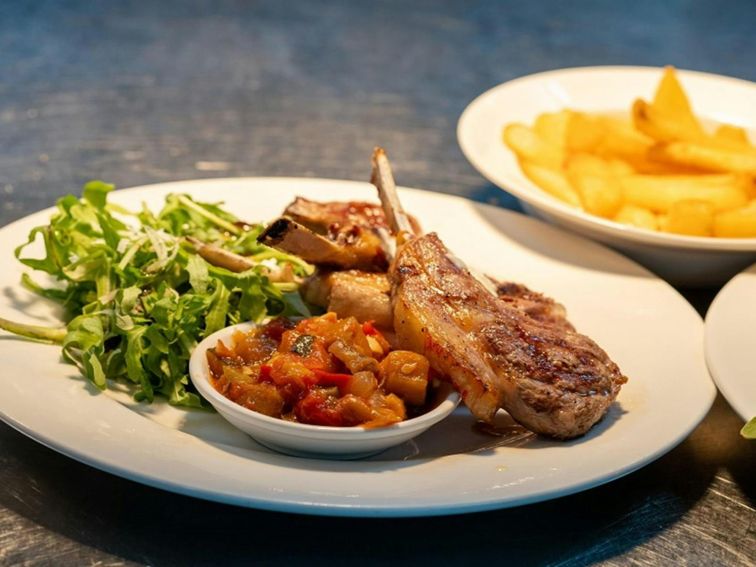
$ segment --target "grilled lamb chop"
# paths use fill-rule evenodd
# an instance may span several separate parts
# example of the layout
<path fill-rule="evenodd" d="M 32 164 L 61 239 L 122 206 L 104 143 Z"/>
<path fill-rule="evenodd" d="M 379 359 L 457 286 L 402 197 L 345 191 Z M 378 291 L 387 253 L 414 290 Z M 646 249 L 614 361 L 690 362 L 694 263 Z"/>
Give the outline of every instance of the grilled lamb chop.
<path fill-rule="evenodd" d="M 564 439 L 582 435 L 602 418 L 627 379 L 603 350 L 589 338 L 576 332 L 566 320 L 561 306 L 523 288 L 510 288 L 503 300 L 493 294 L 454 258 L 435 233 L 413 238 L 409 233 L 407 221 L 399 203 L 387 158 L 380 148 L 373 155 L 373 177 L 390 224 L 397 235 L 399 246 L 389 271 L 396 337 L 399 346 L 425 355 L 437 372 L 450 378 L 470 410 L 478 419 L 491 423 L 498 408 L 503 408 L 517 421 L 534 432 Z"/>
<path fill-rule="evenodd" d="M 560 438 L 570 438 L 584 434 L 603 416 L 626 380 L 617 366 L 598 345 L 589 338 L 570 329 L 570 325 L 536 318 L 489 293 L 469 272 L 450 259 L 449 252 L 437 236 L 433 233 L 409 241 L 400 248 L 390 273 L 394 311 L 394 325 L 399 345 L 426 355 L 435 370 L 450 377 L 472 413 L 482 421 L 491 422 L 498 408 L 502 407 L 517 421 L 534 432 Z"/>

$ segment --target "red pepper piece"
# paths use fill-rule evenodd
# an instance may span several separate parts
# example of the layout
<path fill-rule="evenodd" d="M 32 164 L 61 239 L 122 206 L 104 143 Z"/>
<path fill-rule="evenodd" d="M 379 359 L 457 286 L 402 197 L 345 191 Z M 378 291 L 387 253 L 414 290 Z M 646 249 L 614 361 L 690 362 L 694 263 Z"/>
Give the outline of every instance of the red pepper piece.
<path fill-rule="evenodd" d="M 271 377 L 272 366 L 268 365 L 260 365 L 259 380 L 263 382 L 273 382 L 272 375 Z"/>
<path fill-rule="evenodd" d="M 374 321 L 370 320 L 363 323 L 362 328 L 364 334 L 368 336 L 373 336 L 380 335 L 380 332 L 376 329 L 374 325 Z"/>
<path fill-rule="evenodd" d="M 317 385 L 326 386 L 334 386 L 338 387 L 340 394 L 344 396 L 344 391 L 352 377 L 351 374 L 334 373 L 316 369 L 312 369 L 315 376 Z"/>
<path fill-rule="evenodd" d="M 312 372 L 316 375 L 318 385 L 330 385 L 339 387 L 340 390 L 347 385 L 352 376 L 349 374 L 334 373 L 312 368 Z"/>

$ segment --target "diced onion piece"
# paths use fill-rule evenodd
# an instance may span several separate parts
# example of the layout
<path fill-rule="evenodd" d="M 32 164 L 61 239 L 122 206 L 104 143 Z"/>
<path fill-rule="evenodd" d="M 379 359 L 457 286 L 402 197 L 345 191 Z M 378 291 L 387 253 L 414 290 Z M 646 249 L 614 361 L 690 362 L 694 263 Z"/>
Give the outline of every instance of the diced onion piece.
<path fill-rule="evenodd" d="M 345 425 L 354 425 L 369 422 L 373 417 L 373 411 L 367 402 L 361 396 L 355 395 L 346 395 L 338 401 L 337 408 L 343 417 Z"/>
<path fill-rule="evenodd" d="M 372 352 L 376 358 L 382 358 L 384 354 L 384 351 L 379 341 L 375 337 L 367 335 L 367 339 L 368 343 Z"/>
<path fill-rule="evenodd" d="M 343 393 L 356 395 L 362 398 L 368 398 L 375 392 L 378 387 L 378 383 L 374 373 L 367 371 L 355 373 L 348 381 L 342 390 Z"/>

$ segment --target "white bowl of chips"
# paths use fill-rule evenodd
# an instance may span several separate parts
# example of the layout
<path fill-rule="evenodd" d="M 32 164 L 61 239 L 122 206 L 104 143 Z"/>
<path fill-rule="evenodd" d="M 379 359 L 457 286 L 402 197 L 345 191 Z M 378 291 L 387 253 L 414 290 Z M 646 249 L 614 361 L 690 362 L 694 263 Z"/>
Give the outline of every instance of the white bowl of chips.
<path fill-rule="evenodd" d="M 675 285 L 701 287 L 721 284 L 756 259 L 756 104 L 756 83 L 699 72 L 676 71 L 679 83 L 667 77 L 665 88 L 659 88 L 664 69 L 639 67 L 586 67 L 545 72 L 504 83 L 479 96 L 465 110 L 458 123 L 458 139 L 465 156 L 484 177 L 516 197 L 527 212 L 607 244 L 632 257 Z M 684 107 L 685 94 L 678 91 L 681 83 L 696 115 Z"/>

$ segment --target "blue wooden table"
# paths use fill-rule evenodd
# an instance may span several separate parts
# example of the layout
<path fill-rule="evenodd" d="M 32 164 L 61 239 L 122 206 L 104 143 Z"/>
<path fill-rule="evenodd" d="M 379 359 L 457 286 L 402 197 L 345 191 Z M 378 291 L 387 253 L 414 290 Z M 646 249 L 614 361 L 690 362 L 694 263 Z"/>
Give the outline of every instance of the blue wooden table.
<path fill-rule="evenodd" d="M 481 178 L 463 158 L 455 139 L 456 120 L 469 101 L 491 86 L 524 74 L 563 67 L 606 64 L 669 65 L 756 80 L 756 2 L 596 2 L 383 2 L 314 1 L 8 2 L 0 4 L 0 226 L 45 207 L 91 178 L 102 178 L 123 187 L 197 177 L 276 175 L 366 179 L 366 158 L 375 144 L 389 148 L 400 183 L 515 208 L 516 201 Z M 756 558 L 756 446 L 737 437 L 741 421 L 720 397 L 706 420 L 675 450 L 644 469 L 611 484 L 562 499 L 521 508 L 454 517 L 407 520 L 356 520 L 319 518 L 242 509 L 163 492 L 112 476 L 63 457 L 0 423 L 0 565 L 104 565 L 273 564 L 490 563 L 570 565 L 601 564 L 750 565 Z M 703 315 L 717 289 L 683 292 Z"/>

